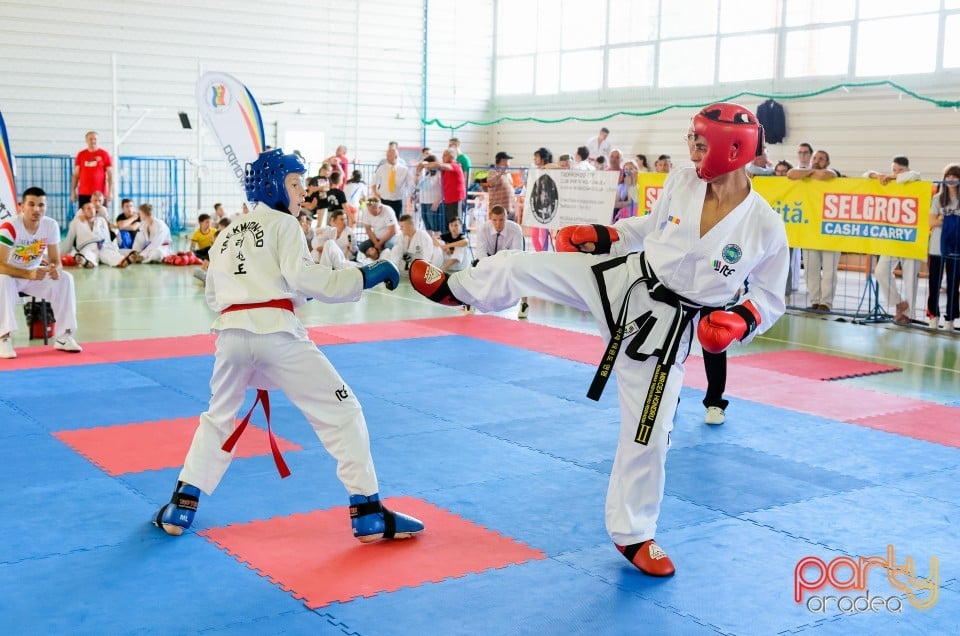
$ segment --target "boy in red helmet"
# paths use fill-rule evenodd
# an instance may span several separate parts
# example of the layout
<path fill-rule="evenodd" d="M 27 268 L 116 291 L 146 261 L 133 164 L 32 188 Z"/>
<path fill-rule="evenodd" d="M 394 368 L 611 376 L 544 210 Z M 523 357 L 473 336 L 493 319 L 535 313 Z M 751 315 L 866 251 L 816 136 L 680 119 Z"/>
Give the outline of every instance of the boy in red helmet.
<path fill-rule="evenodd" d="M 622 425 L 605 503 L 607 530 L 618 550 L 641 571 L 654 576 L 671 576 L 676 568 L 654 539 L 664 488 L 666 454 L 683 377 L 683 364 L 693 338 L 693 325 L 703 307 L 725 307 L 698 320 L 698 336 L 705 351 L 721 352 L 735 341 L 747 341 L 768 328 L 785 312 L 784 291 L 788 267 L 788 245 L 782 221 L 762 198 L 753 192 L 744 169 L 763 149 L 763 131 L 752 113 L 737 104 L 719 103 L 707 107 L 695 116 L 687 136 L 692 167 L 672 171 L 650 216 L 623 219 L 613 226 L 583 225 L 564 227 L 557 236 L 557 246 L 560 253 L 501 252 L 469 269 L 449 276 L 420 260 L 410 267 L 411 281 L 420 293 L 442 304 L 469 304 L 483 311 L 497 311 L 514 305 L 523 296 L 535 296 L 593 313 L 609 344 L 587 396 L 597 400 L 612 370 L 616 370 Z M 749 276 L 749 290 L 731 305 Z"/>

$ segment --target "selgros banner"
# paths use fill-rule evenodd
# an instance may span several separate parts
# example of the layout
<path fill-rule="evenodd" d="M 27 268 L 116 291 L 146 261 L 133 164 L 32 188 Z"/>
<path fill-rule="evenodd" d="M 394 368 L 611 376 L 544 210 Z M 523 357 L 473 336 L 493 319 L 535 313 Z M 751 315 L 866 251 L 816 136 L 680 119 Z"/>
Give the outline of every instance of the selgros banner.
<path fill-rule="evenodd" d="M 823 181 L 810 179 L 793 180 L 782 177 L 755 177 L 752 181 L 755 191 L 763 197 L 784 221 L 790 246 L 795 247 L 863 254 L 885 255 L 922 260 L 926 260 L 929 234 L 929 213 L 933 184 L 921 181 L 904 184 L 890 183 L 884 186 L 874 179 L 840 178 Z M 645 173 L 638 178 L 643 213 L 650 213 L 666 175 Z"/>
<path fill-rule="evenodd" d="M 610 224 L 612 219 L 617 190 L 618 173 L 611 171 L 587 171 L 552 169 L 546 170 L 530 169 L 525 191 L 524 212 L 522 221 L 524 226 L 556 229 L 571 224 Z"/>
<path fill-rule="evenodd" d="M 254 97 L 245 85 L 231 75 L 220 72 L 207 72 L 199 78 L 196 85 L 196 97 L 200 111 L 208 125 L 212 130 L 224 154 L 226 160 L 242 191 L 245 192 L 244 177 L 246 164 L 253 162 L 265 148 L 264 130 L 261 116 Z"/>
<path fill-rule="evenodd" d="M 2 115 L 0 113 L 0 221 L 17 214 L 17 192 L 15 186 L 13 167 L 13 159 L 5 125 Z"/>

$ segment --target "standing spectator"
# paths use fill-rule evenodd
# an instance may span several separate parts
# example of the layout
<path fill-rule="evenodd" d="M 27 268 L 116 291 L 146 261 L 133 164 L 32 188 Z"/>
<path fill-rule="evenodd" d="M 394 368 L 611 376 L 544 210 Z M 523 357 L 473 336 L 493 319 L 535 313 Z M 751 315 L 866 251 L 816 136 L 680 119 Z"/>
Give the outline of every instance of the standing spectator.
<path fill-rule="evenodd" d="M 875 273 L 880 304 L 885 307 L 892 303 L 895 307 L 894 322 L 898 324 L 909 324 L 915 312 L 919 273 L 923 261 L 915 259 L 907 259 L 886 255 L 880 255 L 877 261 Z M 864 174 L 865 178 L 877 179 L 883 186 L 891 182 L 904 183 L 920 180 L 920 174 L 909 169 L 909 159 L 904 156 L 893 157 L 890 173 L 882 173 L 870 170 Z M 903 283 L 903 295 L 898 294 L 894 269 L 898 262 L 900 263 Z"/>
<path fill-rule="evenodd" d="M 303 210 L 311 215 L 312 218 L 316 217 L 316 213 L 321 199 L 325 199 L 325 194 L 320 191 L 319 182 L 319 177 L 311 177 L 307 179 L 306 190 L 306 196 L 302 206 Z"/>
<path fill-rule="evenodd" d="M 460 163 L 457 162 L 452 149 L 448 148 L 444 151 L 440 162 L 425 162 L 421 165 L 427 168 L 435 168 L 441 171 L 441 188 L 445 220 L 447 224 L 451 218 L 460 218 L 461 205 L 466 197 L 464 177 Z"/>
<path fill-rule="evenodd" d="M 455 137 L 449 138 L 448 147 L 455 160 L 460 166 L 465 184 L 468 184 L 472 164 L 469 156 L 464 153 L 461 148 L 460 140 Z"/>
<path fill-rule="evenodd" d="M 509 170 L 509 161 L 514 158 L 502 150 L 496 154 L 494 166 L 488 172 L 487 179 L 488 207 L 501 206 L 506 210 L 508 220 L 516 222 L 516 207 L 517 207 L 512 175 Z"/>
<path fill-rule="evenodd" d="M 804 258 L 804 268 L 809 300 L 809 310 L 830 311 L 834 301 L 838 266 L 841 252 L 811 249 L 807 249 Z M 828 180 L 841 176 L 838 171 L 830 167 L 830 159 L 827 151 L 819 150 L 814 153 L 810 168 L 794 168 L 788 172 L 787 177 L 796 180 L 807 178 L 819 180 Z"/>
<path fill-rule="evenodd" d="M 171 247 L 171 234 L 167 223 L 153 216 L 153 206 L 149 204 L 142 204 L 139 208 L 141 220 L 141 225 L 134 242 L 131 253 L 127 257 L 130 263 L 162 262 L 165 257 L 173 255 L 173 251 Z"/>
<path fill-rule="evenodd" d="M 382 205 L 378 198 L 372 197 L 367 200 L 367 214 L 364 218 L 364 229 L 368 238 L 358 245 L 358 251 L 372 260 L 378 260 L 384 250 L 393 246 L 398 228 L 397 218 L 392 208 Z"/>
<path fill-rule="evenodd" d="M 331 174 L 329 182 L 329 188 L 326 193 L 327 205 L 327 210 L 328 214 L 339 210 L 343 210 L 347 200 L 345 193 L 340 187 L 342 182 L 343 175 L 339 172 L 335 172 Z"/>
<path fill-rule="evenodd" d="M 372 194 L 383 204 L 393 209 L 395 218 L 403 214 L 403 200 L 406 194 L 406 188 L 408 176 L 408 166 L 404 163 L 399 161 L 399 150 L 392 145 L 387 148 L 385 160 L 375 172 L 372 185 Z"/>
<path fill-rule="evenodd" d="M 198 227 L 191 237 L 190 248 L 193 252 L 195 256 L 201 260 L 209 260 L 209 250 L 215 240 L 217 233 L 216 229 L 212 227 L 211 216 L 205 213 L 198 216 Z"/>
<path fill-rule="evenodd" d="M 812 167 L 813 149 L 812 145 L 806 142 L 798 143 L 797 154 L 797 169 L 808 169 Z"/>
<path fill-rule="evenodd" d="M 766 149 L 764 148 L 763 152 L 759 155 L 750 163 L 746 167 L 746 172 L 751 176 L 770 176 L 774 174 L 775 166 L 768 158 Z"/>
<path fill-rule="evenodd" d="M 622 152 L 618 149 L 611 150 L 608 158 L 610 163 L 604 169 L 611 171 L 622 171 L 623 165 L 623 157 Z"/>
<path fill-rule="evenodd" d="M 20 292 L 48 301 L 51 305 L 56 321 L 54 349 L 74 353 L 82 351 L 72 335 L 76 328 L 76 302 L 73 277 L 68 273 L 61 270 L 58 244 L 60 233 L 57 222 L 46 215 L 46 194 L 40 187 L 31 187 L 25 190 L 21 198 L 20 214 L 6 219 L 0 223 L 0 358 L 8 359 L 17 357 L 10 336 L 18 329 L 15 313 L 17 297 Z"/>
<path fill-rule="evenodd" d="M 608 139 L 609 131 L 606 127 L 602 127 L 597 135 L 589 139 L 586 144 L 589 159 L 595 160 L 599 157 L 609 157 L 611 153 L 611 143 Z"/>
<path fill-rule="evenodd" d="M 116 225 L 118 229 L 118 247 L 121 249 L 131 249 L 137 232 L 140 226 L 140 220 L 132 200 L 128 198 L 124 198 L 121 202 L 121 212 L 116 219 Z"/>
<path fill-rule="evenodd" d="M 591 163 L 589 159 L 589 152 L 586 146 L 577 147 L 575 160 L 571 167 L 575 170 L 586 171 L 591 171 L 596 169 Z"/>
<path fill-rule="evenodd" d="M 937 330 L 941 316 L 939 300 L 944 271 L 944 263 L 941 250 L 942 228 L 945 216 L 955 216 L 960 218 L 960 164 L 950 164 L 945 167 L 941 184 L 939 189 L 932 199 L 930 211 L 930 223 L 931 231 L 928 246 L 928 285 L 927 314 L 930 328 Z M 948 286 L 948 300 L 950 291 Z"/>
<path fill-rule="evenodd" d="M 637 166 L 633 161 L 629 161 L 623 166 L 622 173 L 622 179 L 618 186 L 614 209 L 614 222 L 624 218 L 638 216 L 639 194 L 637 180 Z"/>
<path fill-rule="evenodd" d="M 657 173 L 668 174 L 673 169 L 671 156 L 666 154 L 660 154 L 655 162 L 655 172 Z"/>
<path fill-rule="evenodd" d="M 774 176 L 787 176 L 787 174 L 793 167 L 790 163 L 784 160 L 780 160 L 774 167 Z"/>
<path fill-rule="evenodd" d="M 542 252 L 551 249 L 552 238 L 549 229 L 532 227 L 530 230 L 530 235 L 534 249 L 538 252 Z M 543 170 L 560 168 L 558 164 L 553 163 L 553 154 L 547 147 L 540 147 L 533 153 L 533 161 L 535 168 Z"/>
<path fill-rule="evenodd" d="M 344 145 L 338 145 L 335 151 L 335 154 L 326 160 L 327 163 L 336 164 L 339 168 L 339 172 L 341 172 L 345 181 L 346 175 L 349 174 L 349 160 L 347 156 L 347 147 Z"/>
<path fill-rule="evenodd" d="M 89 131 L 86 135 L 86 148 L 78 152 L 75 159 L 71 182 L 70 196 L 72 201 L 76 201 L 80 207 L 89 200 L 94 192 L 100 191 L 109 200 L 113 180 L 112 161 L 109 153 L 105 150 L 98 147 L 98 134 L 94 131 Z"/>
<path fill-rule="evenodd" d="M 651 172 L 646 155 L 642 154 L 636 154 L 635 157 L 636 158 L 639 172 Z"/>
<path fill-rule="evenodd" d="M 439 169 L 435 167 L 428 167 L 424 164 L 436 164 L 437 158 L 429 153 L 417 166 L 416 184 L 423 223 L 427 231 L 437 235 L 445 228 L 445 214 L 442 206 L 443 200 L 441 185 L 441 177 Z"/>
<path fill-rule="evenodd" d="M 358 170 L 354 170 L 343 188 L 347 201 L 344 207 L 348 214 L 348 224 L 352 227 L 356 225 L 357 215 L 361 207 L 365 205 L 368 193 L 367 185 L 363 180 L 362 173 Z"/>

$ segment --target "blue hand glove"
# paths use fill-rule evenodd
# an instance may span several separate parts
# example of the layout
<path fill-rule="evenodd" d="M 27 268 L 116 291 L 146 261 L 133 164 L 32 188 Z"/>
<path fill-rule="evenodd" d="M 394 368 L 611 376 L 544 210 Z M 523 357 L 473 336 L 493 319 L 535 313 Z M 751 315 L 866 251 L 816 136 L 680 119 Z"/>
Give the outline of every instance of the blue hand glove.
<path fill-rule="evenodd" d="M 359 268 L 363 278 L 363 289 L 369 289 L 383 282 L 388 290 L 393 290 L 399 285 L 400 274 L 397 268 L 391 261 L 379 260 L 375 262 Z"/>

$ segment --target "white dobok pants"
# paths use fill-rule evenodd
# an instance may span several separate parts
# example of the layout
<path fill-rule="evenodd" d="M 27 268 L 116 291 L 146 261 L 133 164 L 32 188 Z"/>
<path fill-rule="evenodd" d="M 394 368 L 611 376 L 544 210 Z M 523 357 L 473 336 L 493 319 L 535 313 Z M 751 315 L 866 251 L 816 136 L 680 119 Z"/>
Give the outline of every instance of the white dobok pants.
<path fill-rule="evenodd" d="M 636 442 L 637 429 L 657 362 L 654 357 L 641 362 L 628 356 L 626 350 L 630 340 L 625 337 L 615 364 L 621 421 L 618 443 L 608 487 L 605 510 L 607 532 L 617 545 L 628 545 L 654 538 L 664 489 L 666 455 L 683 378 L 682 363 L 689 349 L 689 336 L 681 341 L 676 363 L 670 369 L 651 436 L 646 446 Z M 514 306 L 521 297 L 531 296 L 591 312 L 596 319 L 606 342 L 610 337 L 597 282 L 590 266 L 609 259 L 584 254 L 547 252 L 533 253 L 510 250 L 480 260 L 477 266 L 451 275 L 447 283 L 457 299 L 482 311 L 498 311 Z M 664 340 L 667 320 L 676 311 L 673 307 L 650 299 L 645 285 L 641 284 L 631 293 L 628 318 L 634 318 L 644 311 L 653 311 L 658 317 L 658 326 L 647 339 L 641 351 L 652 350 Z M 639 255 L 634 254 L 607 279 L 607 289 L 621 296 L 609 299 L 616 312 L 632 282 L 640 277 Z"/>
<path fill-rule="evenodd" d="M 18 328 L 15 316 L 19 293 L 22 292 L 49 302 L 53 311 L 56 324 L 54 337 L 60 337 L 68 330 L 75 333 L 77 328 L 76 315 L 76 303 L 73 278 L 70 273 L 60 270 L 58 280 L 47 277 L 41 280 L 33 280 L 0 275 L 0 335 L 16 332 Z"/>
<path fill-rule="evenodd" d="M 258 334 L 238 329 L 225 329 L 217 337 L 215 365 L 210 383 L 211 397 L 208 410 L 203 413 L 179 479 L 196 486 L 209 495 L 215 490 L 234 456 L 221 448 L 235 429 L 237 416 L 248 388 L 280 389 L 308 420 L 325 448 L 337 462 L 337 475 L 349 494 L 371 495 L 378 492 L 378 484 L 372 459 L 366 423 L 358 400 L 328 360 L 306 336 L 306 332 L 296 335 L 286 332 Z"/>

